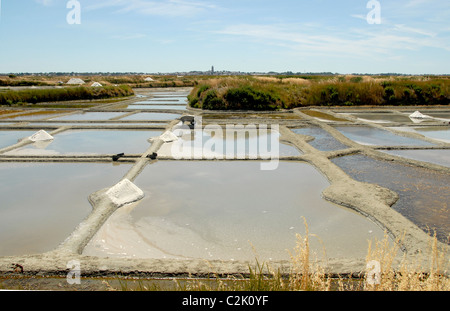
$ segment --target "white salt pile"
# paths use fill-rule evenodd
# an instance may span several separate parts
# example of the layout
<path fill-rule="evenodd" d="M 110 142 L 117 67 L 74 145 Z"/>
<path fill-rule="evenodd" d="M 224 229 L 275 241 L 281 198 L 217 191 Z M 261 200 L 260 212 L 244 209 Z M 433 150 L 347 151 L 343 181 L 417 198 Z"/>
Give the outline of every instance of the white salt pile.
<path fill-rule="evenodd" d="M 166 131 L 166 132 L 161 135 L 162 136 L 156 137 L 152 137 L 148 139 L 148 142 L 152 142 L 156 140 L 156 139 L 160 139 L 164 141 L 166 143 L 168 143 L 179 140 L 178 139 L 178 138 L 174 133 L 170 131 Z"/>
<path fill-rule="evenodd" d="M 118 207 L 140 200 L 144 197 L 144 192 L 135 185 L 128 179 L 124 179 L 114 186 L 107 191 L 106 194 L 111 201 Z"/>
<path fill-rule="evenodd" d="M 170 131 L 166 131 L 165 133 L 160 136 L 160 137 L 163 141 L 167 143 L 171 142 L 179 140 L 178 139 L 178 138 L 174 133 Z"/>
<path fill-rule="evenodd" d="M 37 132 L 28 138 L 34 142 L 47 141 L 52 140 L 55 138 L 49 134 L 45 131 L 43 130 L 41 130 Z"/>
<path fill-rule="evenodd" d="M 421 119 L 432 119 L 432 117 L 423 114 L 418 111 L 415 112 L 409 116 L 410 118 Z"/>
<path fill-rule="evenodd" d="M 72 85 L 78 85 L 85 84 L 85 82 L 81 79 L 77 78 L 74 78 L 70 79 L 67 83 L 67 84 Z"/>

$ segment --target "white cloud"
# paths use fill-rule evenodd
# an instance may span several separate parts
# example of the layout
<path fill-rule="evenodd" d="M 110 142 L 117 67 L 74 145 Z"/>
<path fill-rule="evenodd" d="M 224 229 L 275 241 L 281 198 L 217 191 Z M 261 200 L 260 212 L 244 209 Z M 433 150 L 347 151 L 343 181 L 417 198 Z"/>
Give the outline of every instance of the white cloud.
<path fill-rule="evenodd" d="M 417 34 L 430 37 L 436 37 L 437 35 L 437 33 L 429 31 L 422 29 L 414 28 L 403 25 L 397 24 L 394 29 L 399 31 L 408 33 Z"/>
<path fill-rule="evenodd" d="M 424 30 L 407 27 L 403 25 L 397 25 L 394 27 L 386 26 L 382 28 L 369 27 L 364 29 L 342 29 L 338 31 L 321 27 L 304 27 L 300 25 L 295 26 L 291 25 L 269 25 L 237 24 L 224 27 L 224 28 L 214 33 L 228 36 L 241 37 L 246 41 L 251 40 L 263 45 L 274 45 L 301 53 L 313 54 L 318 53 L 328 55 L 354 56 L 362 58 L 379 57 L 388 57 L 395 56 L 405 51 L 419 50 L 426 47 L 449 50 L 448 44 L 443 44 L 441 39 L 439 39 L 435 33 Z"/>

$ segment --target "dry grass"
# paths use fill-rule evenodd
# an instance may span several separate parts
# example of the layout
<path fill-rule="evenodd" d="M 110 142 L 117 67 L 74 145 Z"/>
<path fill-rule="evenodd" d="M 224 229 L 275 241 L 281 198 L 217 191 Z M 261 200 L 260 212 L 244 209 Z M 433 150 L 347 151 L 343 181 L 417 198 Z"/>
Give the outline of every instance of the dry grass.
<path fill-rule="evenodd" d="M 446 269 L 448 263 L 447 254 L 439 249 L 436 236 L 430 238 L 429 249 L 416 258 L 414 262 L 409 262 L 401 255 L 399 247 L 402 238 L 392 241 L 386 234 L 382 240 L 368 243 L 368 250 L 366 258 L 366 270 L 353 273 L 350 270 L 348 276 L 337 277 L 327 274 L 326 254 L 324 249 L 323 259 L 319 261 L 316 254 L 310 249 L 310 238 L 319 238 L 310 233 L 305 219 L 305 235 L 297 235 L 296 245 L 290 253 L 291 257 L 290 270 L 285 274 L 267 264 L 256 260 L 254 266 L 249 266 L 247 275 L 237 275 L 225 277 L 211 269 L 210 277 L 206 279 L 200 279 L 193 276 L 186 279 L 180 279 L 166 280 L 162 283 L 154 280 L 132 280 L 119 278 L 111 281 L 103 280 L 103 289 L 114 291 L 248 291 L 252 292 L 263 291 L 269 292 L 274 291 L 450 291 L 450 281 Z M 0 281 L 0 290 L 3 285 Z"/>
<path fill-rule="evenodd" d="M 298 234 L 296 245 L 291 253 L 291 267 L 288 276 L 284 275 L 278 270 L 273 268 L 268 264 L 257 261 L 254 267 L 249 267 L 249 274 L 245 276 L 232 276 L 225 278 L 216 273 L 211 273 L 212 277 L 208 279 L 189 278 L 184 280 L 174 279 L 174 286 L 169 290 L 178 291 L 446 291 L 450 290 L 450 280 L 443 269 L 446 262 L 446 254 L 438 249 L 436 236 L 430 238 L 430 249 L 426 256 L 429 266 L 425 267 L 418 262 L 409 264 L 404 256 L 400 263 L 396 263 L 400 250 L 401 238 L 393 242 L 386 234 L 382 241 L 369 242 L 366 260 L 367 264 L 367 269 L 358 274 L 363 278 L 357 279 L 346 277 L 331 278 L 325 271 L 325 267 L 321 266 L 315 254 L 310 251 L 310 238 L 316 236 L 310 233 L 305 219 L 306 234 L 302 236 Z M 169 289 L 159 289 L 153 285 L 147 286 L 141 282 L 137 290 L 167 290 Z M 121 290 L 128 290 L 128 286 L 123 282 Z M 377 270 L 372 267 L 375 261 Z"/>
<path fill-rule="evenodd" d="M 391 247 L 388 246 L 387 236 L 383 241 L 377 242 L 373 248 L 370 243 L 367 258 L 368 263 L 373 261 L 378 262 L 380 270 L 379 277 L 375 282 L 365 282 L 365 290 L 376 291 L 446 291 L 450 290 L 450 283 L 445 266 L 447 261 L 445 252 L 438 249 L 438 242 L 435 235 L 430 241 L 430 249 L 422 256 L 418 256 L 415 262 L 408 262 L 404 257 L 398 269 L 394 269 L 393 262 L 398 250 L 397 244 Z M 423 265 L 428 261 L 428 266 Z"/>
<path fill-rule="evenodd" d="M 311 85 L 312 81 L 302 78 L 291 78 L 293 77 L 287 78 L 283 78 L 264 76 L 255 76 L 253 78 L 259 81 L 270 83 L 290 84 L 300 85 L 303 86 L 307 86 Z"/>

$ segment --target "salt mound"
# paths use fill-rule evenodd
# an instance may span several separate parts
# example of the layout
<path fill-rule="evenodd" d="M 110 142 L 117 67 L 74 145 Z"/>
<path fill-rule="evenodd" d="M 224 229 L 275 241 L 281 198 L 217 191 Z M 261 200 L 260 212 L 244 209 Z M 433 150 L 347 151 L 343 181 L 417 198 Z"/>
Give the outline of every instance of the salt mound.
<path fill-rule="evenodd" d="M 93 83 L 92 83 L 91 87 L 102 87 L 102 83 L 101 85 L 99 82 L 95 82 Z"/>
<path fill-rule="evenodd" d="M 170 131 L 167 131 L 159 137 L 166 143 L 172 142 L 178 140 L 178 138 L 174 133 Z"/>
<path fill-rule="evenodd" d="M 34 142 L 47 141 L 52 140 L 55 138 L 49 134 L 46 131 L 42 130 L 41 130 L 29 137 L 30 140 Z"/>
<path fill-rule="evenodd" d="M 128 179 L 124 179 L 114 186 L 107 191 L 106 194 L 117 207 L 120 207 L 127 204 L 138 201 L 144 197 L 144 192 L 135 185 Z"/>
<path fill-rule="evenodd" d="M 415 112 L 409 116 L 410 118 L 421 119 L 429 119 L 433 117 L 428 116 L 423 114 L 418 111 L 417 111 Z"/>
<path fill-rule="evenodd" d="M 162 136 L 156 137 L 152 137 L 148 139 L 148 142 L 152 142 L 156 140 L 156 139 L 160 139 L 164 141 L 166 143 L 168 143 L 179 140 L 178 139 L 178 138 L 174 133 L 170 131 L 166 131 L 166 132 L 161 135 Z"/>
<path fill-rule="evenodd" d="M 86 83 L 81 79 L 77 78 L 74 78 L 70 79 L 67 83 L 67 84 L 76 85 L 80 85 Z"/>

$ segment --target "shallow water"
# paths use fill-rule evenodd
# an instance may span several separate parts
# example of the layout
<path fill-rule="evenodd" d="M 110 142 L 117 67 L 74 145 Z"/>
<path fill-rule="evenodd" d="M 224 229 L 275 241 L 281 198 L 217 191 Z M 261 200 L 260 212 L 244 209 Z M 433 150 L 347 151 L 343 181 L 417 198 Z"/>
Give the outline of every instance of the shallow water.
<path fill-rule="evenodd" d="M 257 256 L 261 261 L 290 259 L 288 251 L 293 251 L 296 244 L 296 233 L 305 235 L 305 227 L 302 216 L 306 219 L 310 234 L 317 234 L 318 238 L 310 237 L 312 251 L 322 258 L 324 249 L 329 257 L 365 257 L 369 238 L 383 239 L 383 231 L 373 223 L 358 214 L 330 203 L 321 198 L 321 192 L 329 185 L 326 179 L 311 166 L 305 163 L 291 162 L 281 162 L 279 168 L 273 171 L 261 171 L 258 162 L 186 162 L 182 161 L 172 162 L 160 161 L 147 167 L 135 180 L 135 184 L 145 192 L 146 196 L 141 202 L 120 209 L 110 218 L 84 250 L 84 254 L 104 257 L 175 258 L 179 259 L 198 258 L 209 260 L 254 260 Z"/>
<path fill-rule="evenodd" d="M 84 113 L 68 115 L 68 116 L 53 118 L 50 120 L 55 121 L 88 121 L 103 120 L 107 120 L 126 114 L 123 112 L 84 112 Z"/>
<path fill-rule="evenodd" d="M 392 129 L 408 132 L 418 133 L 423 135 L 423 136 L 440 141 L 450 143 L 450 127 L 448 126 L 433 126 L 431 127 L 393 127 Z"/>
<path fill-rule="evenodd" d="M 138 105 L 133 104 L 128 106 L 129 109 L 158 109 L 177 110 L 185 110 L 187 109 L 186 105 L 171 105 L 167 104 L 159 105 L 142 104 Z"/>
<path fill-rule="evenodd" d="M 168 96 L 160 97 L 162 96 L 159 96 L 152 98 L 141 103 L 150 103 L 148 104 L 157 103 L 171 103 L 186 104 L 188 100 L 187 101 L 187 97 L 173 96 Z"/>
<path fill-rule="evenodd" d="M 426 127 L 416 128 L 416 131 L 421 134 L 427 137 L 445 142 L 450 143 L 450 127 L 446 126 L 448 127 Z"/>
<path fill-rule="evenodd" d="M 429 230 L 436 230 L 437 236 L 442 242 L 446 242 L 450 232 L 450 210 L 448 204 L 450 201 L 450 175 L 417 167 L 396 163 L 374 159 L 360 155 L 354 155 L 334 159 L 331 161 L 340 167 L 353 178 L 359 181 L 373 183 L 390 189 L 398 193 L 400 197 L 397 203 L 391 207 L 400 213 L 417 225 L 426 232 Z"/>
<path fill-rule="evenodd" d="M 392 113 L 356 113 L 352 114 L 352 115 L 360 119 L 373 122 L 380 123 L 402 122 L 403 123 L 412 123 L 413 121 L 407 116 L 409 115 L 403 115 Z"/>
<path fill-rule="evenodd" d="M 444 166 L 450 167 L 450 150 L 389 150 L 391 151 L 385 150 L 381 151 L 390 154 L 400 156 L 406 158 L 432 163 Z"/>
<path fill-rule="evenodd" d="M 55 135 L 53 141 L 48 142 L 49 144 L 44 148 L 40 148 L 33 144 L 20 148 L 11 151 L 5 154 L 14 155 L 85 155 L 112 154 L 124 153 L 127 154 L 139 154 L 144 152 L 151 146 L 147 140 L 151 137 L 159 136 L 162 132 L 158 130 L 88 130 L 69 130 Z"/>
<path fill-rule="evenodd" d="M 426 113 L 429 115 L 436 118 L 446 119 L 446 120 L 450 121 L 450 113 L 448 112 L 429 112 L 431 113 Z"/>
<path fill-rule="evenodd" d="M 41 126 L 44 130 L 46 127 L 50 128 L 68 126 L 73 126 L 75 127 L 80 126 L 87 127 L 100 128 L 106 126 L 120 127 L 145 126 L 161 126 L 165 127 L 167 125 L 165 122 L 161 123 L 151 122 L 146 121 L 138 122 L 140 121 L 134 122 L 125 122 L 121 123 L 120 120 L 116 120 L 120 122 L 113 121 L 115 122 L 105 122 L 99 123 L 94 121 L 94 122 L 71 123 L 71 122 L 67 123 L 63 122 L 34 122 L 29 125 Z"/>
<path fill-rule="evenodd" d="M 67 238 L 75 228 L 92 210 L 88 197 L 93 192 L 113 185 L 120 180 L 130 167 L 126 165 L 94 164 L 55 164 L 21 163 L 0 163 L 0 195 L 1 199 L 0 210 L 0 256 L 22 255 L 49 251 L 55 248 Z"/>
<path fill-rule="evenodd" d="M 324 112 L 313 110 L 301 110 L 301 112 L 311 117 L 313 117 L 319 120 L 325 121 L 328 122 L 350 122 L 347 120 L 342 118 L 338 118 L 330 114 Z"/>
<path fill-rule="evenodd" d="M 293 146 L 281 143 L 279 140 L 280 136 L 279 132 L 268 127 L 268 130 L 258 130 L 255 128 L 238 129 L 233 127 L 208 127 L 202 130 L 174 130 L 173 133 L 179 137 L 177 141 L 165 144 L 157 151 L 159 155 L 174 157 L 178 159 L 200 159 L 203 157 L 214 159 L 230 159 L 261 158 L 265 159 L 270 158 L 275 158 L 279 156 L 296 156 L 302 154 L 299 150 Z"/>
<path fill-rule="evenodd" d="M 293 113 L 262 113 L 258 114 L 250 113 L 222 113 L 206 112 L 204 111 L 202 116 L 206 120 L 211 119 L 209 120 L 224 119 L 261 119 L 284 120 L 302 120 L 302 117 Z"/>
<path fill-rule="evenodd" d="M 347 149 L 348 147 L 337 140 L 329 133 L 325 130 L 321 128 L 316 126 L 317 127 L 308 127 L 295 129 L 291 129 L 294 133 L 299 134 L 311 136 L 315 138 L 313 141 L 308 142 L 311 146 L 321 151 L 332 151 L 344 149 Z"/>
<path fill-rule="evenodd" d="M 45 119 L 59 115 L 64 114 L 64 112 L 58 111 L 42 111 L 40 112 L 36 112 L 28 113 L 16 116 L 6 117 L 0 117 L 0 119 L 11 120 L 19 121 L 28 120 L 36 120 Z"/>
<path fill-rule="evenodd" d="M 400 136 L 388 131 L 370 127 L 358 126 L 336 126 L 335 128 L 348 138 L 358 143 L 366 145 L 393 146 L 431 146 L 432 144 L 421 140 Z"/>
<path fill-rule="evenodd" d="M 145 112 L 141 112 L 143 113 L 138 113 L 119 119 L 122 120 L 138 120 L 136 121 L 147 120 L 160 121 L 173 120 L 178 118 L 181 117 L 181 114 L 163 113 Z M 128 105 L 129 109 L 137 109 L 135 108 L 131 108 Z"/>
<path fill-rule="evenodd" d="M 0 130 L 0 149 L 13 145 L 17 143 L 22 139 L 31 136 L 38 131 L 20 130 Z"/>
<path fill-rule="evenodd" d="M 450 112 L 444 112 L 424 111 L 419 111 L 425 115 L 427 115 L 436 118 L 443 119 L 447 119 L 449 122 L 450 120 Z M 407 115 L 409 115 L 411 114 L 415 111 L 413 111 L 405 113 Z"/>

